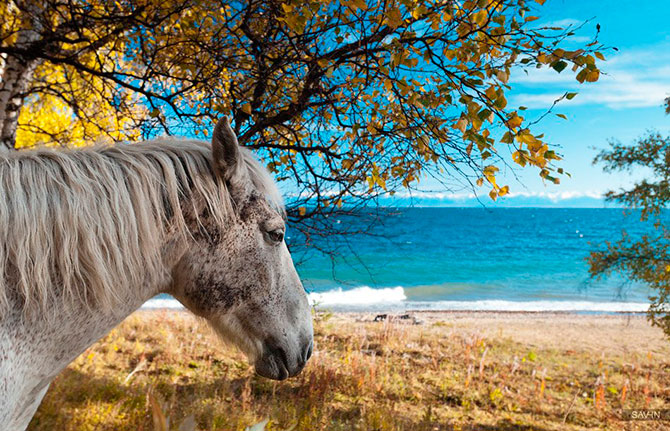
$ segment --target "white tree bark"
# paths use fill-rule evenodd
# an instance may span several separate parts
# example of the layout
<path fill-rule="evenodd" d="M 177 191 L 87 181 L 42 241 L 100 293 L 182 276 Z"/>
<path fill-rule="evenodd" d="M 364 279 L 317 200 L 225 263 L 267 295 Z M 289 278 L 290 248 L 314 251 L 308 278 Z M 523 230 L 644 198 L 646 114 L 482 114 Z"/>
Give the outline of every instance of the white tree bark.
<path fill-rule="evenodd" d="M 23 55 L 15 55 L 9 54 L 4 58 L 3 67 L 0 72 L 0 146 L 11 149 L 15 146 L 17 128 L 20 110 L 31 84 L 34 72 L 39 63 L 39 59 Z M 21 50 L 30 50 L 40 38 L 41 25 L 38 18 L 38 11 L 31 13 L 21 12 L 29 16 L 24 22 L 24 28 L 18 32 L 14 47 Z"/>

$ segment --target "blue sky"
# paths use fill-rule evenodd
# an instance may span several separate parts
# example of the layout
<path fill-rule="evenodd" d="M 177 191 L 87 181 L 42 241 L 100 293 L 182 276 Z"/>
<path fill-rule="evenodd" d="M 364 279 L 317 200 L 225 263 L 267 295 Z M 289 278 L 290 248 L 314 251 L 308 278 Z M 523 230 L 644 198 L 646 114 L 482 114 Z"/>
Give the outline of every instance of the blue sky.
<path fill-rule="evenodd" d="M 545 199 L 549 205 L 562 206 L 562 202 L 583 202 L 601 195 L 609 189 L 628 185 L 643 174 L 605 174 L 599 166 L 592 166 L 591 162 L 599 150 L 607 147 L 608 140 L 615 139 L 627 143 L 642 135 L 648 130 L 657 130 L 666 135 L 670 135 L 670 117 L 664 114 L 663 99 L 670 95 L 670 1 L 637 1 L 547 0 L 544 6 L 537 7 L 538 25 L 554 24 L 563 26 L 591 20 L 574 38 L 575 43 L 587 44 L 595 33 L 596 23 L 601 25 L 599 41 L 619 49 L 606 52 L 607 61 L 600 65 L 604 73 L 599 82 L 591 84 L 579 84 L 567 68 L 561 75 L 552 70 L 534 70 L 527 74 L 521 72 L 511 77 L 512 91 L 509 98 L 510 105 L 527 105 L 526 118 L 534 118 L 542 114 L 555 99 L 567 91 L 575 91 L 579 93 L 573 100 L 563 100 L 553 112 L 565 114 L 569 121 L 550 115 L 537 125 L 535 131 L 545 133 L 546 139 L 558 148 L 564 159 L 560 164 L 572 177 L 563 176 L 559 186 L 543 182 L 534 170 L 517 170 L 516 174 L 521 183 L 509 172 L 503 174 L 513 193 L 511 197 L 496 205 L 514 206 L 515 196 L 536 201 Z M 423 183 L 424 188 L 435 190 L 440 187 L 429 180 Z M 445 199 L 451 194 L 445 193 L 436 195 Z M 458 201 L 463 195 L 452 196 Z"/>

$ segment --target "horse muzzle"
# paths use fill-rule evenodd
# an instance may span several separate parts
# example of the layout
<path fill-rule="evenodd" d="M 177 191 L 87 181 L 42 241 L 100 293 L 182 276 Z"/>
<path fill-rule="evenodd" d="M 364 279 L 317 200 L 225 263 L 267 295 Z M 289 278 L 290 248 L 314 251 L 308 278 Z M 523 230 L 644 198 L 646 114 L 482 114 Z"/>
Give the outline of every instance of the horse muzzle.
<path fill-rule="evenodd" d="M 256 372 L 260 375 L 267 378 L 275 380 L 281 380 L 298 375 L 305 366 L 313 351 L 313 339 L 310 337 L 309 341 L 302 343 L 300 348 L 295 351 L 292 349 L 287 349 L 280 345 L 271 341 L 265 343 L 262 356 L 255 363 Z"/>

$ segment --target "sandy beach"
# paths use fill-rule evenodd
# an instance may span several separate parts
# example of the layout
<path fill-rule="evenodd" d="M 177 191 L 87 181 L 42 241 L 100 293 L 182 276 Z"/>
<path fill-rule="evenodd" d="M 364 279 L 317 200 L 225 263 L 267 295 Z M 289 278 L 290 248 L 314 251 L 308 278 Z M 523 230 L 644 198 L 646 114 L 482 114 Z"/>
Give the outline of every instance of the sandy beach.
<path fill-rule="evenodd" d="M 409 314 L 430 323 L 441 322 L 447 323 L 457 333 L 479 333 L 488 338 L 510 339 L 515 342 L 538 348 L 572 350 L 581 350 L 612 354 L 626 354 L 638 352 L 651 352 L 655 354 L 667 354 L 670 360 L 670 342 L 664 336 L 661 330 L 650 325 L 644 313 L 593 314 L 538 312 L 424 312 L 410 311 Z"/>
<path fill-rule="evenodd" d="M 662 409 L 670 407 L 670 342 L 640 314 L 505 313 L 497 312 L 410 312 L 405 316 L 396 314 L 319 312 L 315 314 L 316 352 L 302 375 L 284 382 L 273 382 L 256 376 L 240 352 L 217 341 L 205 323 L 182 311 L 139 311 L 79 357 L 54 382 L 29 429 L 34 430 L 155 430 L 162 416 L 171 423 L 169 429 L 240 430 L 269 418 L 268 430 L 514 430 L 670 430 L 670 422 L 622 420 L 625 409 Z"/>

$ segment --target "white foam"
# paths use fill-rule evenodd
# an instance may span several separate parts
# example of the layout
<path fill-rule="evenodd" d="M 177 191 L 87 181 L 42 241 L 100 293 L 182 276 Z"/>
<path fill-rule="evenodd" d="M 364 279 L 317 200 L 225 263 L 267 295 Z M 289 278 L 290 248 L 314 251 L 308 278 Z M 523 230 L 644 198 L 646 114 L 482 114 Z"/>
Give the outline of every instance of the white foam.
<path fill-rule="evenodd" d="M 324 292 L 316 292 L 308 294 L 309 299 L 311 304 L 315 304 L 324 307 L 336 305 L 366 306 L 367 305 L 386 305 L 392 303 L 401 303 L 407 299 L 405 295 L 402 287 L 386 288 L 374 289 L 368 286 L 363 286 L 348 290 L 337 289 Z"/>
<path fill-rule="evenodd" d="M 153 298 L 146 302 L 142 305 L 141 309 L 184 309 L 183 305 L 180 302 L 173 298 Z"/>
<path fill-rule="evenodd" d="M 637 302 L 571 301 L 518 301 L 496 300 L 450 301 L 408 301 L 402 287 L 374 289 L 368 286 L 363 286 L 348 290 L 338 289 L 322 292 L 316 292 L 308 294 L 310 303 L 318 308 L 345 311 L 401 310 L 468 311 L 505 311 L 528 312 L 556 311 L 579 312 L 647 312 L 650 303 Z M 185 308 L 178 301 L 172 298 L 152 298 L 143 305 L 141 309 L 181 309 Z"/>

